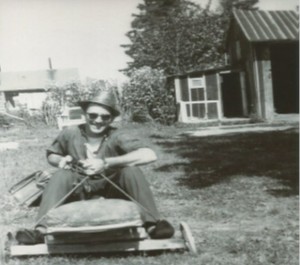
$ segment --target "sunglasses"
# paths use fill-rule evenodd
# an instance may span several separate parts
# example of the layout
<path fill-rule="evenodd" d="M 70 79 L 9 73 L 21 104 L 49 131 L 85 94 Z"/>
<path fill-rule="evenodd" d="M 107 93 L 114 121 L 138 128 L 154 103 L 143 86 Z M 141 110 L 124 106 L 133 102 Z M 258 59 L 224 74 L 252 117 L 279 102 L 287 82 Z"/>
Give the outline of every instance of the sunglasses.
<path fill-rule="evenodd" d="M 107 114 L 103 114 L 91 113 L 87 113 L 87 118 L 90 120 L 96 120 L 99 116 L 101 119 L 101 120 L 105 122 L 105 121 L 109 121 L 112 117 L 111 115 Z"/>

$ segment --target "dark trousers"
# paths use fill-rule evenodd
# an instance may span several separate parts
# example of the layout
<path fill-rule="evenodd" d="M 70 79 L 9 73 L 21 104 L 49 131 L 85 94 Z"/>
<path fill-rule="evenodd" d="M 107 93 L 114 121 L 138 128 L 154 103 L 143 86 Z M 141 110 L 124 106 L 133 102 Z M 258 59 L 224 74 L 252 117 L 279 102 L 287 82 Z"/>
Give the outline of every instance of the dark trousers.
<path fill-rule="evenodd" d="M 141 209 L 141 216 L 144 223 L 151 223 L 156 222 L 159 218 L 158 210 L 157 210 L 153 196 L 148 183 L 142 171 L 136 167 L 127 167 L 117 171 L 108 177 L 112 181 L 146 209 L 148 211 Z M 46 226 L 45 218 L 41 218 L 51 209 L 73 188 L 77 180 L 83 177 L 78 174 L 69 170 L 60 169 L 53 174 L 43 193 L 42 199 L 39 210 L 37 220 L 39 220 L 36 226 Z M 115 198 L 129 200 L 131 200 L 107 181 L 103 179 L 99 179 L 90 182 L 93 188 L 93 195 L 102 196 L 106 198 Z M 78 195 L 73 196 L 71 196 L 62 203 L 66 203 L 72 201 L 80 200 L 80 196 Z"/>

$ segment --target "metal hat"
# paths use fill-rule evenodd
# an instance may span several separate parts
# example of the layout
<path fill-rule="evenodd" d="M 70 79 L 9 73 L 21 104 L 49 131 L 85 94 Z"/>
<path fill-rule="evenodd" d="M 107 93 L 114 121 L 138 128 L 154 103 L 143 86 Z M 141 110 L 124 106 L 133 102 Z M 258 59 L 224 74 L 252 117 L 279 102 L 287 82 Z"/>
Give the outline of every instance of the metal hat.
<path fill-rule="evenodd" d="M 97 104 L 103 107 L 112 113 L 112 115 L 116 116 L 120 115 L 120 113 L 117 107 L 117 102 L 115 96 L 113 92 L 108 90 L 104 90 L 106 91 L 99 91 L 94 94 L 90 99 L 81 101 L 78 102 L 78 105 L 85 111 L 88 106 L 88 105 L 92 103 Z"/>

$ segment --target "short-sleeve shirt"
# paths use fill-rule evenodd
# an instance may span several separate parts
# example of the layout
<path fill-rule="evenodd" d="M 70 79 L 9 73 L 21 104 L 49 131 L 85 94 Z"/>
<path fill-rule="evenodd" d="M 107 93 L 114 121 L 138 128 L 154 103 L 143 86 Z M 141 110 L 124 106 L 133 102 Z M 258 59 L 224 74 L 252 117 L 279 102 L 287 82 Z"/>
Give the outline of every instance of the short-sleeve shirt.
<path fill-rule="evenodd" d="M 85 124 L 77 126 L 71 126 L 66 128 L 62 131 L 60 133 L 53 142 L 51 146 L 47 150 L 47 157 L 51 154 L 57 154 L 63 156 L 70 155 L 74 159 L 78 160 L 82 160 L 87 158 L 87 153 L 85 144 L 87 143 L 87 136 L 85 130 Z M 123 155 L 132 151 L 136 150 L 140 148 L 147 147 L 141 140 L 136 137 L 133 137 L 126 132 L 121 129 L 117 129 L 113 127 L 109 127 L 105 133 L 101 144 L 95 155 L 96 158 L 105 158 Z"/>

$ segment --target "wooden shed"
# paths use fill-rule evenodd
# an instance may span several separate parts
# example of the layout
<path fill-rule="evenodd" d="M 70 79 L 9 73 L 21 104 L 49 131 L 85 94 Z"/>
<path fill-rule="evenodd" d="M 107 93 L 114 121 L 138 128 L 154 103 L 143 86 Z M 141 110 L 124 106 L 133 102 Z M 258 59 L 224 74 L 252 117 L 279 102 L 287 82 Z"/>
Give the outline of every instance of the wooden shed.
<path fill-rule="evenodd" d="M 299 15 L 293 11 L 256 11 L 234 10 L 227 34 L 226 48 L 228 52 L 229 64 L 227 68 L 217 69 L 209 69 L 175 76 L 176 99 L 178 104 L 178 113 L 179 121 L 186 122 L 198 122 L 215 119 L 251 117 L 268 121 L 272 121 L 279 114 L 299 113 L 299 32 L 298 25 Z"/>
<path fill-rule="evenodd" d="M 175 90 L 178 113 L 178 120 L 181 122 L 198 122 L 210 120 L 219 120 L 223 118 L 222 92 L 221 89 L 221 73 L 230 71 L 225 68 L 217 68 L 215 69 L 206 69 L 199 71 L 197 71 L 175 76 Z"/>
<path fill-rule="evenodd" d="M 227 42 L 227 49 L 229 53 L 230 63 L 231 67 L 238 69 L 243 77 L 247 93 L 246 103 L 248 112 L 253 114 L 260 118 L 267 120 L 273 120 L 276 114 L 280 114 L 299 113 L 299 27 L 298 23 L 299 19 L 298 13 L 291 11 L 254 11 L 234 10 L 232 19 L 228 33 Z"/>

